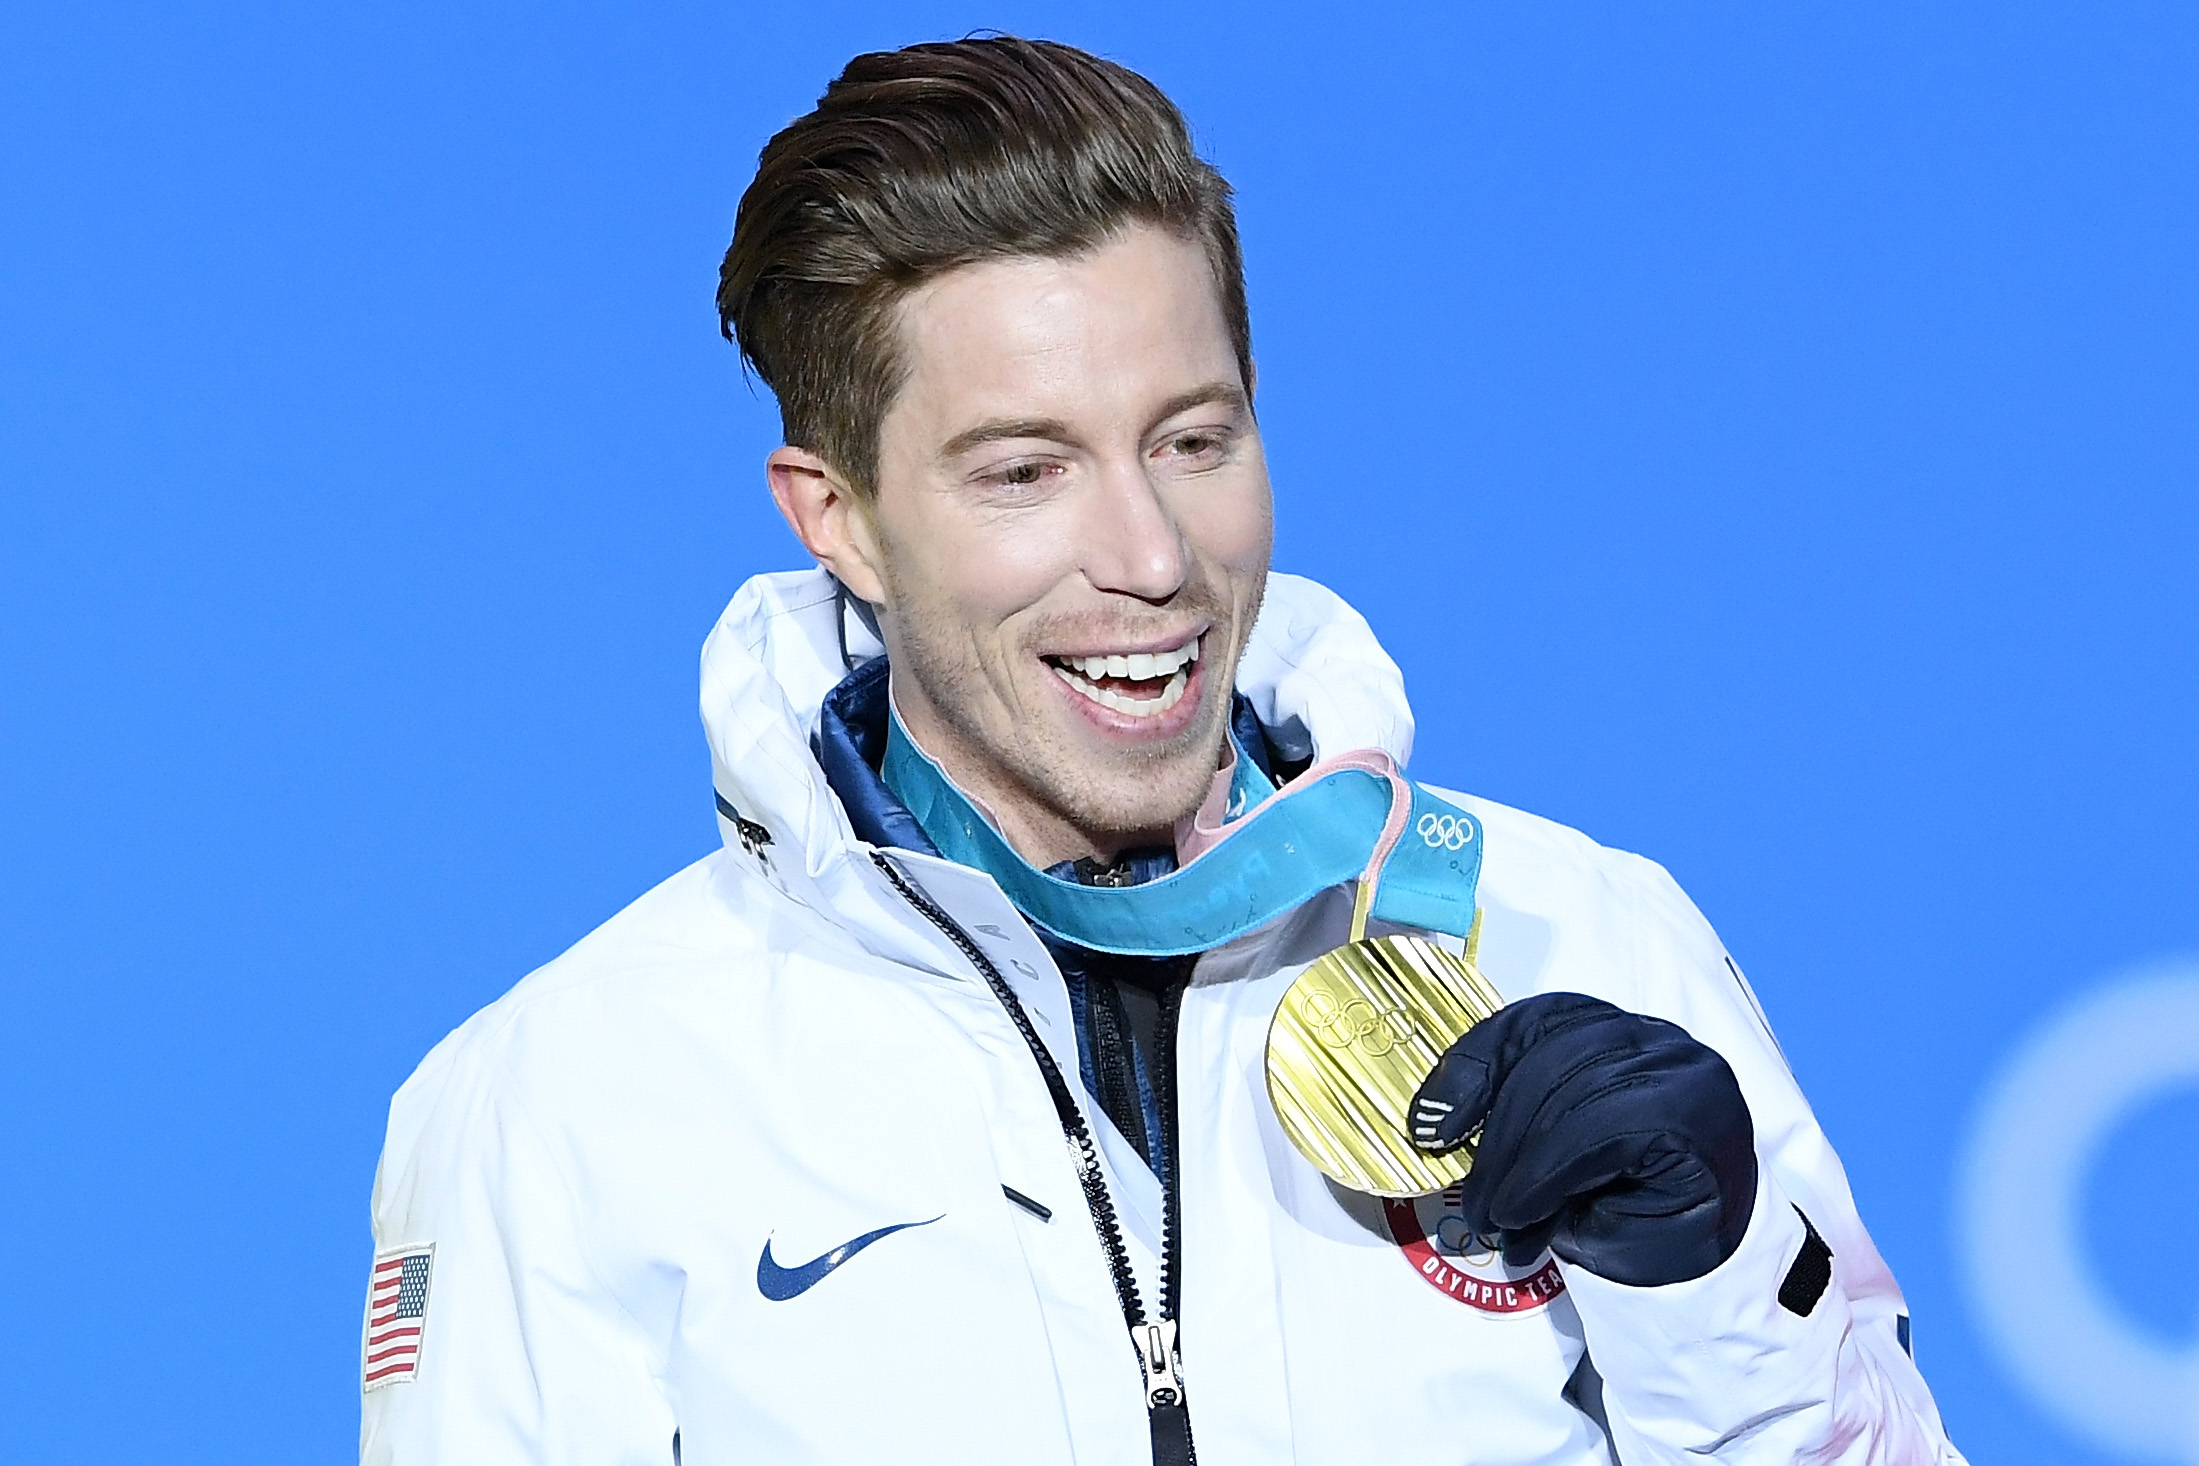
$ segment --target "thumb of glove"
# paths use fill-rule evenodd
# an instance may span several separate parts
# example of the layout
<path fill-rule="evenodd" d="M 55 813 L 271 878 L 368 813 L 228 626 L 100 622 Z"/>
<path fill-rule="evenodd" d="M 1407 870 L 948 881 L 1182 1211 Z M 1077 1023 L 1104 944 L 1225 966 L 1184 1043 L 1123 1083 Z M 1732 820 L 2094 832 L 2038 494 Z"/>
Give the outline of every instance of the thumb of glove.
<path fill-rule="evenodd" d="M 1496 1077 L 1492 1064 L 1459 1044 L 1446 1051 L 1416 1093 L 1409 1110 L 1412 1140 L 1417 1147 L 1430 1152 L 1446 1152 L 1466 1142 L 1484 1122 L 1494 1098 Z"/>

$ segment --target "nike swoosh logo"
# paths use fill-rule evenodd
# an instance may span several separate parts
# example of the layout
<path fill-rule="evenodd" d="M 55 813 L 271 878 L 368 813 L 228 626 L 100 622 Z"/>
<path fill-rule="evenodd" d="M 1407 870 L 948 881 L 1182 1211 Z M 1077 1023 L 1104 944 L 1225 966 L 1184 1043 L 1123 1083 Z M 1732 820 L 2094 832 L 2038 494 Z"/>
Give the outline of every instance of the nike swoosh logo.
<path fill-rule="evenodd" d="M 789 1268 L 781 1266 L 774 1259 L 769 1237 L 759 1258 L 756 1275 L 757 1287 L 764 1297 L 773 1301 L 786 1301 L 808 1290 L 835 1269 L 875 1242 L 902 1230 L 928 1225 L 942 1218 L 936 1217 L 924 1221 L 892 1224 L 861 1235 L 800 1266 Z"/>

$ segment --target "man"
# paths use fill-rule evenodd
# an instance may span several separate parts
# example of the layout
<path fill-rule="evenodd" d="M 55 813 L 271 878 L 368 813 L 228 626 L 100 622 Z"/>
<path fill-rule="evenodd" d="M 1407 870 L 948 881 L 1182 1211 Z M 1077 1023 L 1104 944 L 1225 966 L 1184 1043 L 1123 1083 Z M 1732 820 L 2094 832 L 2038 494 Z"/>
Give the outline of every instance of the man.
<path fill-rule="evenodd" d="M 1062 46 L 990 38 L 857 58 L 813 112 L 774 137 L 742 202 L 718 297 L 728 332 L 780 400 L 787 443 L 767 460 L 770 492 L 821 568 L 751 580 L 706 643 L 702 687 L 725 847 L 668 881 L 446 1039 L 397 1096 L 375 1196 L 362 1451 L 369 1462 L 1192 1462 L 1956 1462 L 1908 1355 L 1905 1307 L 1736 967 L 1662 869 L 1525 814 L 1395 779 L 1412 737 L 1399 675 L 1358 615 L 1312 583 L 1268 571 L 1272 519 L 1230 195 L 1161 93 L 1135 74 Z M 1382 1202 L 1329 1183 L 1283 1136 L 1265 1084 L 1266 1034 L 1286 987 L 1371 913 L 1374 931 L 1418 930 L 1476 963 L 1509 1003 L 1453 1047 L 1419 1093 L 1412 1142 L 1434 1154 L 1479 1137 L 1467 1180 L 1420 1202 Z"/>

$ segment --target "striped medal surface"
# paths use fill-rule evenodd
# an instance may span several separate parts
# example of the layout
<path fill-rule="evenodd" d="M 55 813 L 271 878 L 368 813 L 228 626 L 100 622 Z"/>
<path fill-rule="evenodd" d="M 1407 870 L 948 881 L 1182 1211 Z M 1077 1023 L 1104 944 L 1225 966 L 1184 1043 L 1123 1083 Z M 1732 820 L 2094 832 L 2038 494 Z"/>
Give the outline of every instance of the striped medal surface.
<path fill-rule="evenodd" d="M 1408 1114 L 1413 1096 L 1448 1046 L 1503 1002 L 1472 964 L 1423 936 L 1399 935 L 1350 942 L 1314 962 L 1287 990 L 1271 1025 L 1265 1059 L 1269 1094 L 1287 1136 L 1317 1169 L 1355 1192 L 1400 1199 L 1440 1191 L 1465 1176 L 1472 1166 L 1472 1145 L 1434 1156 L 1411 1144 Z"/>

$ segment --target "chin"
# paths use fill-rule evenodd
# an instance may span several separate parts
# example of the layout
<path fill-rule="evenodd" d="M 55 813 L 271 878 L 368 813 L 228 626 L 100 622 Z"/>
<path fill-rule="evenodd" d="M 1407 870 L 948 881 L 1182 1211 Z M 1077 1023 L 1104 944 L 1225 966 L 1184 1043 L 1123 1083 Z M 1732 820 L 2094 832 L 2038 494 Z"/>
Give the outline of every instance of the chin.
<path fill-rule="evenodd" d="M 1176 823 L 1196 810 L 1209 792 L 1219 759 L 1219 748 L 1207 756 L 1190 750 L 1166 760 L 1167 767 L 1157 768 L 1150 761 L 1096 780 L 1089 773 L 1056 783 L 1060 805 L 1076 825 L 1090 833 L 1143 843 L 1155 840 L 1165 844 Z"/>

